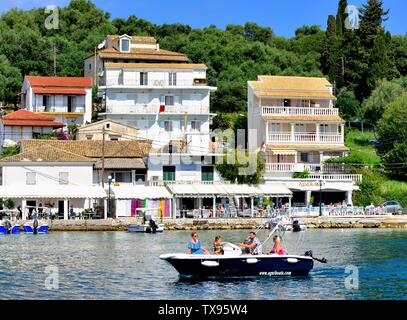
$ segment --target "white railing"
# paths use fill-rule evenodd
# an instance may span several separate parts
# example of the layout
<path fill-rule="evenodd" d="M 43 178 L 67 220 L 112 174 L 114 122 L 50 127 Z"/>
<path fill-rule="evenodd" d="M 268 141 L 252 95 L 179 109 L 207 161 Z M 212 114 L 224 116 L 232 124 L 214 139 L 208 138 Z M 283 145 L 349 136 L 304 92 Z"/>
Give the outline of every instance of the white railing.
<path fill-rule="evenodd" d="M 150 79 L 146 82 L 142 82 L 138 79 L 131 79 L 131 78 L 120 80 L 116 78 L 108 78 L 106 81 L 106 86 L 120 86 L 141 87 L 145 86 L 154 87 L 181 87 L 202 86 L 206 86 L 206 83 L 201 83 L 195 82 L 195 79 L 187 80 L 178 80 L 174 83 L 169 83 L 168 79 Z"/>
<path fill-rule="evenodd" d="M 263 106 L 262 109 L 262 115 L 289 116 L 338 116 L 339 112 L 337 108 L 333 108 L 309 107 L 292 107 L 270 106 Z"/>
<path fill-rule="evenodd" d="M 37 106 L 36 108 L 36 112 L 52 112 L 54 113 L 59 112 L 64 113 L 68 113 L 68 107 L 66 106 L 61 106 L 55 107 L 57 106 L 48 107 L 48 108 L 44 106 Z M 71 113 L 83 113 L 85 112 L 85 108 L 84 106 L 80 106 L 78 107 L 74 107 L 70 109 L 73 110 L 69 112 Z"/>
<path fill-rule="evenodd" d="M 363 207 L 347 206 L 341 207 L 324 205 L 321 209 L 323 216 L 340 217 L 365 217 L 383 215 L 390 215 L 384 210 L 367 210 Z M 290 216 L 294 218 L 299 217 L 316 217 L 320 215 L 320 207 L 293 207 L 291 211 Z"/>
<path fill-rule="evenodd" d="M 134 105 L 118 104 L 114 104 L 106 107 L 106 113 L 125 114 L 130 114 L 134 113 L 141 114 L 155 114 L 159 113 L 160 107 L 159 105 Z M 176 106 L 165 106 L 163 114 L 182 114 L 186 113 L 191 114 L 209 114 L 209 106 L 192 106 L 178 105 Z"/>
<path fill-rule="evenodd" d="M 327 180 L 346 181 L 352 181 L 355 183 L 360 183 L 362 180 L 362 175 L 360 174 L 310 174 L 308 179 L 319 180 Z"/>
<path fill-rule="evenodd" d="M 268 172 L 295 172 L 297 164 L 293 163 L 267 163 L 265 166 L 265 171 Z"/>
<path fill-rule="evenodd" d="M 318 135 L 315 133 L 296 133 L 292 134 L 287 132 L 280 133 L 268 133 L 268 142 L 280 142 L 289 143 L 312 144 L 318 143 L 325 144 L 341 144 L 345 141 L 343 135 L 337 134 L 322 134 Z"/>

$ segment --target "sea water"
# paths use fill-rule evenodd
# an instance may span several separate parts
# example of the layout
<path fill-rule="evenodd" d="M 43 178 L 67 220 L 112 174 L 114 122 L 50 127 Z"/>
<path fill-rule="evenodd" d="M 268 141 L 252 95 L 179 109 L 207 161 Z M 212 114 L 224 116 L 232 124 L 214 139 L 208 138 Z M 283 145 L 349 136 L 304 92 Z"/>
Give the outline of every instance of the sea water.
<path fill-rule="evenodd" d="M 305 277 L 278 276 L 263 278 L 221 279 L 200 280 L 180 278 L 178 274 L 169 264 L 159 259 L 159 255 L 164 253 L 185 252 L 191 234 L 187 231 L 167 231 L 161 234 L 141 234 L 122 232 L 51 232 L 47 235 L 14 235 L 0 236 L 0 299 L 178 299 L 182 300 L 241 299 L 260 300 L 295 299 L 407 299 L 407 230 L 398 229 L 349 229 L 345 230 L 310 230 L 298 233 L 285 233 L 282 245 L 290 254 L 301 254 L 312 249 L 315 257 L 326 257 L 328 264 L 315 263 L 314 269 Z M 225 242 L 239 243 L 247 237 L 248 231 L 198 231 L 203 246 L 211 250 L 215 235 L 220 234 Z M 267 238 L 264 230 L 258 233 L 260 240 Z M 265 252 L 271 248 L 272 243 L 266 243 Z"/>

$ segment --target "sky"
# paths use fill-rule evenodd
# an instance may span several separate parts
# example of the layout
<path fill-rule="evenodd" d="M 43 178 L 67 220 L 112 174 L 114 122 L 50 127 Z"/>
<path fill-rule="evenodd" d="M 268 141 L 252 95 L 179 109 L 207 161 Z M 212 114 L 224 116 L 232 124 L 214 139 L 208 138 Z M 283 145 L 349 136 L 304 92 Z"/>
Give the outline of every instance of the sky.
<path fill-rule="evenodd" d="M 247 22 L 255 22 L 262 26 L 270 26 L 276 35 L 288 37 L 293 36 L 296 29 L 304 25 L 311 25 L 316 24 L 325 30 L 328 14 L 336 14 L 338 0 L 93 0 L 96 5 L 106 11 L 111 13 L 112 18 L 126 18 L 130 15 L 135 15 L 139 18 L 145 19 L 157 24 L 178 22 L 190 25 L 194 28 L 201 28 L 213 24 L 222 29 L 229 24 L 243 24 Z M 385 9 L 390 9 L 390 18 L 384 24 L 387 30 L 394 34 L 407 34 L 406 14 L 407 10 L 407 0 L 383 0 Z M 0 5 L 0 13 L 14 7 L 26 9 L 35 7 L 51 5 L 64 6 L 68 4 L 70 0 L 1 0 Z M 348 0 L 348 4 L 359 7 L 368 0 Z"/>

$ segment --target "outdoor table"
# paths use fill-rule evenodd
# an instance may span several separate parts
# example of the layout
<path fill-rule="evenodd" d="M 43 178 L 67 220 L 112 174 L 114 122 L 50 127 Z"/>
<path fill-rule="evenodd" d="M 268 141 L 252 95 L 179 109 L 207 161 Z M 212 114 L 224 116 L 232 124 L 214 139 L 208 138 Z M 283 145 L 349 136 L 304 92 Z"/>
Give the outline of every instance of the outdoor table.
<path fill-rule="evenodd" d="M 94 212 L 86 212 L 82 213 L 82 216 L 84 216 L 84 219 L 92 219 L 95 214 Z"/>

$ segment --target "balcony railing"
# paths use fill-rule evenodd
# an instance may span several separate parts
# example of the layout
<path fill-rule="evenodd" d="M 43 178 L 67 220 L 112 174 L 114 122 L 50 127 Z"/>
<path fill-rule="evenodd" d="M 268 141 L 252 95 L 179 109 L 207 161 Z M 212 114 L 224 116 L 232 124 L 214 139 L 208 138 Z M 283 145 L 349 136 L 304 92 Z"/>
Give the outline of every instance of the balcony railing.
<path fill-rule="evenodd" d="M 296 133 L 292 134 L 290 133 L 285 132 L 281 133 L 269 133 L 268 138 L 268 143 L 275 142 L 291 143 L 310 144 L 320 143 L 323 144 L 340 144 L 344 143 L 344 139 L 343 135 L 339 134 L 321 134 L 317 135 L 316 133 Z"/>
<path fill-rule="evenodd" d="M 118 104 L 114 104 L 106 107 L 106 113 L 125 114 L 157 114 L 160 109 L 160 105 L 134 105 Z M 182 114 L 186 113 L 191 114 L 209 114 L 209 106 L 192 106 L 178 105 L 176 106 L 165 106 L 164 111 L 160 113 L 167 114 Z"/>
<path fill-rule="evenodd" d="M 329 180 L 348 181 L 352 181 L 355 183 L 360 183 L 362 180 L 362 175 L 360 174 L 310 174 L 309 179 L 318 180 Z"/>
<path fill-rule="evenodd" d="M 107 86 L 142 86 L 165 87 L 180 87 L 203 86 L 207 86 L 206 79 L 201 79 L 179 80 L 171 83 L 166 79 L 149 79 L 145 82 L 142 82 L 138 79 L 125 79 L 121 80 L 117 79 L 109 79 L 105 82 Z"/>
<path fill-rule="evenodd" d="M 339 112 L 337 108 L 333 108 L 309 107 L 292 107 L 270 106 L 263 106 L 262 109 L 262 115 L 264 116 L 268 115 L 273 116 L 338 116 Z"/>
<path fill-rule="evenodd" d="M 66 106 L 57 107 L 53 106 L 49 107 L 41 106 L 37 106 L 36 108 L 36 112 L 50 112 L 57 113 L 55 112 L 68 113 L 66 112 L 75 113 L 83 113 L 85 112 L 85 108 L 86 107 L 82 106 L 71 108 L 71 111 L 68 111 L 68 107 Z"/>

